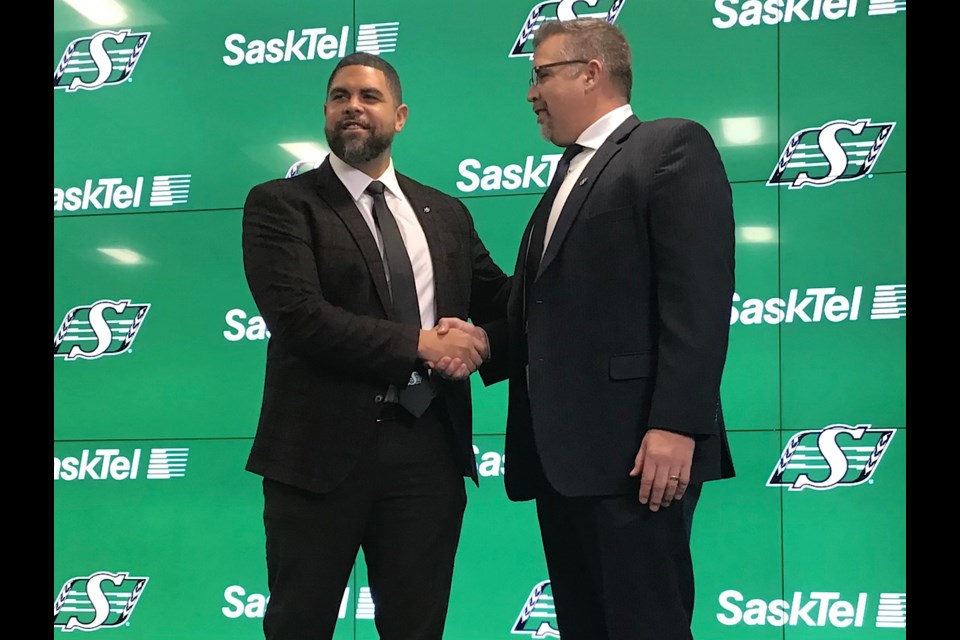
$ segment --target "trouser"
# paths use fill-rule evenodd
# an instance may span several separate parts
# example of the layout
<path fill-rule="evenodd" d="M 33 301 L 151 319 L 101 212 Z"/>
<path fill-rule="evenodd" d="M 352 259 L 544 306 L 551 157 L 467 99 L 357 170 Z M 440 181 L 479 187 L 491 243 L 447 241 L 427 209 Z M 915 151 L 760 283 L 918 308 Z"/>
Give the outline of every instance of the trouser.
<path fill-rule="evenodd" d="M 318 494 L 264 478 L 263 487 L 269 598 L 263 625 L 267 640 L 327 640 L 333 636 L 344 591 L 359 549 L 363 550 L 375 613 L 375 623 L 382 640 L 438 640 L 442 637 L 466 498 L 462 473 L 454 460 L 448 431 L 431 409 L 412 424 L 390 419 L 380 422 L 375 443 L 341 484 L 328 493 Z"/>
<path fill-rule="evenodd" d="M 694 578 L 689 543 L 694 510 L 700 494 L 701 484 L 689 485 L 683 498 L 655 512 L 639 502 L 637 495 L 568 498 L 548 489 L 537 500 L 537 511 L 561 640 L 692 640 L 690 628 L 694 602 Z"/>

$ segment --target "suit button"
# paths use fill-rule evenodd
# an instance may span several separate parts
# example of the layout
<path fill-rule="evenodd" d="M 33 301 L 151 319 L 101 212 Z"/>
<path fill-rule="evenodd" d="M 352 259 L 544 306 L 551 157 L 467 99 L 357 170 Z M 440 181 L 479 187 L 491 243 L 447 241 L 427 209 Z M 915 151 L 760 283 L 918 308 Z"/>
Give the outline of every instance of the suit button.
<path fill-rule="evenodd" d="M 538 304 L 543 304 L 543 300 L 536 300 L 535 303 Z"/>
<path fill-rule="evenodd" d="M 384 399 L 384 396 L 382 395 L 378 395 L 376 396 L 375 397 L 375 403 L 382 403 Z"/>

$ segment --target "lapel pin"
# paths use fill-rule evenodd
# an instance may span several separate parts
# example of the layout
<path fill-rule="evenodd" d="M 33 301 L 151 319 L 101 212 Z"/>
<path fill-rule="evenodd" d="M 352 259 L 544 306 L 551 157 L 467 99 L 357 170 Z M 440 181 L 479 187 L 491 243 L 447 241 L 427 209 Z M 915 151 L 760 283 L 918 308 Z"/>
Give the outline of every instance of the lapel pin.
<path fill-rule="evenodd" d="M 578 184 L 580 185 L 578 186 L 582 186 L 588 182 L 589 178 L 585 177 L 583 178 L 582 178 Z"/>
<path fill-rule="evenodd" d="M 423 212 L 425 213 L 429 213 L 431 210 L 429 206 L 427 206 L 423 208 Z"/>

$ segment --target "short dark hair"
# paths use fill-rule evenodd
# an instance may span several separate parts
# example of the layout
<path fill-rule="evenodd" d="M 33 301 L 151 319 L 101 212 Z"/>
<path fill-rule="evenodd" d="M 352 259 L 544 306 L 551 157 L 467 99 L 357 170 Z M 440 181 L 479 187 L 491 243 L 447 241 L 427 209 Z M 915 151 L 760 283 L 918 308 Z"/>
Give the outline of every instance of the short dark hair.
<path fill-rule="evenodd" d="M 396 70 L 389 62 L 378 56 L 363 52 L 356 52 L 348 55 L 341 59 L 333 70 L 328 80 L 327 89 L 328 95 L 334 78 L 340 69 L 349 66 L 358 65 L 370 67 L 381 71 L 386 78 L 390 90 L 398 105 L 402 103 L 402 91 L 399 76 Z"/>
<path fill-rule="evenodd" d="M 618 27 L 602 18 L 580 18 L 572 20 L 554 20 L 543 23 L 536 32 L 534 39 L 535 48 L 548 38 L 555 35 L 569 36 L 561 48 L 562 54 L 568 59 L 598 59 L 604 64 L 614 85 L 618 87 L 627 101 L 631 100 L 632 82 L 632 58 L 631 49 L 623 33 Z"/>

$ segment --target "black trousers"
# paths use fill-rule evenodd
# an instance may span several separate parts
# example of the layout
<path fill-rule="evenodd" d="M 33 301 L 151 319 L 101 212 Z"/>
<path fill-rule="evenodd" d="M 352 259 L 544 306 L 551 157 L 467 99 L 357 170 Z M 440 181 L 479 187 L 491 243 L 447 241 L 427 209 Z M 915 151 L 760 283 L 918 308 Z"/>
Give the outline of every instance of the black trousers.
<path fill-rule="evenodd" d="M 269 598 L 263 624 L 267 640 L 327 640 L 333 636 L 343 594 L 359 549 L 363 549 L 375 612 L 375 621 L 381 640 L 439 640 L 443 635 L 455 558 L 466 500 L 463 476 L 454 460 L 448 431 L 431 409 L 413 424 L 388 419 L 379 423 L 377 440 L 343 483 L 327 494 L 317 494 L 264 478 L 263 487 Z"/>
<path fill-rule="evenodd" d="M 537 511 L 559 629 L 563 640 L 692 640 L 691 625 L 694 601 L 694 579 L 689 543 L 693 514 L 702 487 L 698 484 L 690 486 L 682 499 L 656 512 L 639 503 L 637 495 L 569 498 L 548 489 L 537 501 Z"/>

